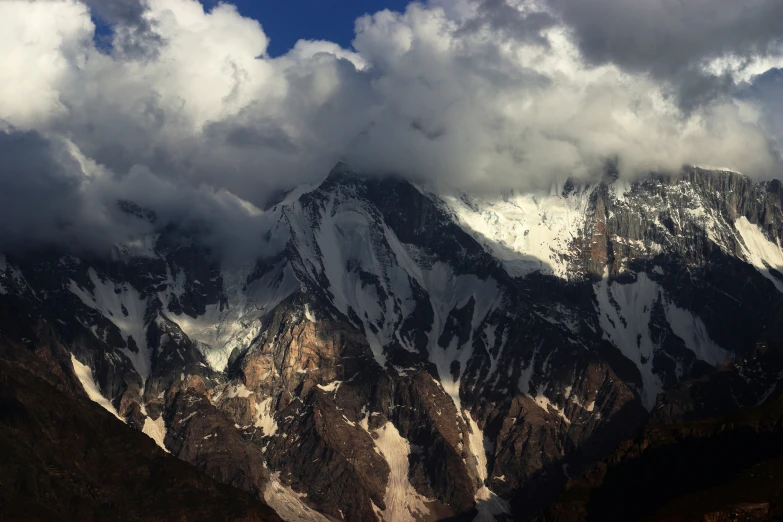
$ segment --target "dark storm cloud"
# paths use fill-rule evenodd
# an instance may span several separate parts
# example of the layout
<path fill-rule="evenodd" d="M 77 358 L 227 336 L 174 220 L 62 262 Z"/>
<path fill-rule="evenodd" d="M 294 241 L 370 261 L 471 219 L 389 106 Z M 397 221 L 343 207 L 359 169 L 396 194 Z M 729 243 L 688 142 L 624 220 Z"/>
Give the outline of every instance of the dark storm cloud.
<path fill-rule="evenodd" d="M 131 245 L 144 236 L 174 225 L 183 230 L 198 231 L 202 241 L 223 258 L 243 262 L 253 258 L 270 245 L 260 242 L 265 225 L 264 216 L 228 192 L 205 187 L 179 184 L 155 175 L 146 167 L 136 166 L 124 175 L 118 176 L 101 168 L 78 154 L 68 142 L 32 131 L 0 130 L 0 217 L 0 253 L 23 254 L 49 248 L 59 248 L 79 254 L 106 255 L 118 245 Z M 128 202 L 133 202 L 131 207 L 144 209 L 140 212 L 128 212 Z"/>
<path fill-rule="evenodd" d="M 49 140 L 36 132 L 0 131 L 0 185 L 0 247 L 5 251 L 12 251 L 28 245 L 42 247 L 79 245 L 89 249 L 102 243 L 102 234 L 113 238 L 114 232 L 103 227 L 103 212 L 94 208 L 82 193 L 84 178 L 79 162 L 67 149 L 64 144 Z"/>
<path fill-rule="evenodd" d="M 94 14 L 111 27 L 113 32 L 114 50 L 131 58 L 142 58 L 152 56 L 163 41 L 155 31 L 152 23 L 144 17 L 147 7 L 145 0 L 85 0 Z"/>
<path fill-rule="evenodd" d="M 297 153 L 298 147 L 282 128 L 268 123 L 253 125 L 229 122 L 216 122 L 210 124 L 205 130 L 205 135 L 208 139 L 218 141 L 235 148 L 240 149 L 267 148 L 290 153 Z"/>
<path fill-rule="evenodd" d="M 753 82 L 740 93 L 741 98 L 759 104 L 761 108 L 761 119 L 768 135 L 782 157 L 783 157 L 783 68 L 774 68 L 754 78 Z"/>
<path fill-rule="evenodd" d="M 783 3 L 778 0 L 753 0 L 740 2 L 733 0 L 695 0 L 685 1 L 663 0 L 549 0 L 552 5 L 562 16 L 564 21 L 575 30 L 581 50 L 588 59 L 594 62 L 612 62 L 633 70 L 648 70 L 659 76 L 670 76 L 704 59 L 730 54 L 744 59 L 767 53 L 772 45 L 783 37 Z"/>
<path fill-rule="evenodd" d="M 467 21 L 461 30 L 469 32 L 484 28 L 503 32 L 507 35 L 525 41 L 535 41 L 545 45 L 546 41 L 541 34 L 542 31 L 555 25 L 557 21 L 551 14 L 541 11 L 523 11 L 509 4 L 508 0 L 478 0 L 477 16 Z"/>
<path fill-rule="evenodd" d="M 107 21 L 113 23 L 119 23 L 131 26 L 150 27 L 143 17 L 146 7 L 145 3 L 141 0 L 88 0 L 87 3 L 91 8 L 93 12 Z"/>
<path fill-rule="evenodd" d="M 753 0 L 747 1 L 725 0 L 547 0 L 553 9 L 573 31 L 581 52 L 589 62 L 597 64 L 610 62 L 633 72 L 648 72 L 658 78 L 672 83 L 687 103 L 698 102 L 727 91 L 726 79 L 706 72 L 702 68 L 705 62 L 723 57 L 731 57 L 740 69 L 752 59 L 781 51 L 777 46 L 783 37 L 783 3 L 779 0 Z"/>

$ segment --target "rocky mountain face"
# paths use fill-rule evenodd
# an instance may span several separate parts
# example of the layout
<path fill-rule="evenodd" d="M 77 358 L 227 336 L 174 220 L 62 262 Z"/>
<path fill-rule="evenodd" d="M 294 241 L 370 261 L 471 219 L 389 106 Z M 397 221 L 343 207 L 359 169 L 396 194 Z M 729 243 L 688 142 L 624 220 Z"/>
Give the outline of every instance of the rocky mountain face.
<path fill-rule="evenodd" d="M 58 370 L 122 422 L 148 435 L 162 448 L 214 478 L 271 505 L 283 520 L 512 520 L 530 516 L 557 496 L 562 487 L 647 425 L 695 421 L 770 401 L 783 392 L 783 187 L 778 181 L 756 184 L 736 173 L 689 168 L 675 176 L 653 176 L 629 185 L 611 176 L 590 186 L 564 182 L 545 194 L 476 195 L 389 178 L 367 178 L 339 164 L 319 186 L 294 191 L 263 215 L 264 231 L 249 240 L 263 244 L 266 254 L 249 266 L 225 266 L 201 243 L 195 231 L 169 227 L 131 244 L 118 245 L 112 258 L 79 258 L 60 252 L 0 256 L 0 306 L 9 313 L 0 330 L 4 339 L 32 349 L 41 343 L 41 328 L 69 353 Z M 119 203 L 130 219 L 156 221 L 154 214 L 127 201 Z"/>

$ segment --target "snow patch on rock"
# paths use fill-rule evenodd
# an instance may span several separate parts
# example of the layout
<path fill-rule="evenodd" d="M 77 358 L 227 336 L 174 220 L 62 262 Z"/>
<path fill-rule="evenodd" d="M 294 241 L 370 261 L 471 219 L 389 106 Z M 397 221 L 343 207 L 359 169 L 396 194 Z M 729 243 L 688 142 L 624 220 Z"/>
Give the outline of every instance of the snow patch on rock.
<path fill-rule="evenodd" d="M 462 408 L 459 393 L 461 379 L 473 354 L 474 349 L 472 341 L 474 334 L 484 319 L 500 305 L 503 295 L 493 278 L 482 280 L 474 275 L 455 275 L 451 267 L 438 261 L 429 269 L 420 269 L 421 284 L 428 293 L 434 314 L 433 326 L 430 332 L 429 359 L 437 368 L 441 386 L 452 399 L 460 412 Z M 439 343 L 439 339 L 446 326 L 449 315 L 455 308 L 462 309 L 471 299 L 475 300 L 469 338 L 465 344 L 460 345 L 457 336 L 452 337 L 449 345 L 444 348 Z M 450 373 L 453 362 L 459 362 L 460 372 L 456 377 Z"/>
<path fill-rule="evenodd" d="M 532 382 L 532 378 L 535 370 L 535 361 L 537 353 L 537 349 L 531 357 L 531 358 L 526 367 L 521 370 L 520 375 L 518 382 L 518 388 L 520 392 L 526 395 L 530 396 L 530 386 Z"/>
<path fill-rule="evenodd" d="M 333 381 L 326 385 L 317 385 L 317 387 L 323 391 L 330 392 L 336 392 L 341 384 L 342 384 L 342 381 Z"/>
<path fill-rule="evenodd" d="M 307 495 L 298 493 L 289 487 L 282 484 L 279 479 L 279 472 L 272 473 L 269 481 L 263 491 L 263 496 L 268 505 L 273 508 L 282 519 L 286 522 L 328 522 L 328 519 L 305 504 L 302 500 Z"/>
<path fill-rule="evenodd" d="M 156 420 L 152 420 L 149 416 L 146 417 L 142 432 L 155 441 L 157 445 L 167 452 L 169 452 L 164 443 L 165 437 L 167 432 L 162 414 Z"/>
<path fill-rule="evenodd" d="M 264 400 L 260 403 L 256 404 L 256 418 L 254 426 L 262 429 L 264 436 L 274 436 L 277 431 L 278 427 L 277 423 L 274 417 L 274 413 L 272 410 L 272 399 L 271 397 Z"/>
<path fill-rule="evenodd" d="M 767 238 L 758 226 L 749 221 L 743 216 L 735 221 L 735 226 L 742 240 L 743 253 L 747 262 L 753 265 L 763 276 L 771 281 L 779 291 L 783 292 L 783 282 L 771 274 L 770 269 L 783 273 L 783 249 L 779 243 L 774 243 Z"/>
<path fill-rule="evenodd" d="M 87 273 L 94 288 L 92 292 L 82 289 L 75 281 L 71 280 L 69 286 L 69 290 L 78 297 L 87 306 L 96 310 L 115 325 L 120 331 L 127 344 L 131 337 L 139 351 L 135 353 L 126 347 L 121 350 L 130 360 L 144 382 L 149 377 L 151 365 L 150 351 L 147 344 L 145 316 L 147 307 L 147 300 L 141 297 L 139 292 L 128 283 L 116 283 L 108 279 L 102 280 L 91 267 Z"/>
<path fill-rule="evenodd" d="M 386 460 L 390 470 L 384 501 L 386 505 L 386 511 L 382 510 L 373 504 L 374 511 L 379 519 L 386 522 L 398 522 L 422 519 L 427 517 L 431 513 L 425 504 L 432 501 L 421 495 L 415 490 L 408 479 L 409 469 L 409 457 L 411 450 L 409 442 L 403 437 L 391 422 L 387 422 L 383 427 L 371 432 L 369 428 L 369 415 L 365 412 L 365 416 L 359 423 L 360 427 L 373 437 L 375 451 Z"/>
<path fill-rule="evenodd" d="M 607 271 L 604 278 L 594 286 L 597 299 L 601 326 L 604 332 L 604 337 L 613 343 L 623 354 L 638 367 L 642 380 L 642 388 L 639 392 L 642 402 L 648 410 L 654 407 L 657 395 L 663 391 L 663 386 L 659 377 L 653 373 L 653 358 L 655 346 L 652 340 L 649 325 L 653 304 L 659 299 L 660 291 L 659 286 L 644 273 L 640 273 L 634 283 L 628 284 L 609 283 Z"/>
<path fill-rule="evenodd" d="M 486 444 L 483 432 L 479 427 L 468 411 L 464 411 L 463 416 L 470 429 L 468 440 L 469 451 L 475 460 L 475 465 L 481 484 L 475 495 L 476 505 L 479 514 L 473 520 L 477 522 L 496 522 L 495 515 L 510 514 L 510 505 L 494 493 L 485 485 L 488 477 L 486 450 Z"/>
<path fill-rule="evenodd" d="M 386 510 L 381 512 L 381 520 L 388 522 L 399 522 L 419 519 L 429 515 L 429 510 L 425 504 L 428 500 L 417 492 L 410 483 L 408 478 L 409 468 L 409 457 L 411 449 L 408 441 L 400 435 L 398 430 L 391 422 L 387 422 L 384 426 L 374 432 L 377 436 L 374 442 L 378 450 L 389 465 L 390 471 L 384 501 L 386 505 Z"/>
<path fill-rule="evenodd" d="M 651 340 L 650 323 L 653 306 L 658 302 L 663 306 L 667 322 L 676 336 L 681 338 L 687 347 L 701 360 L 714 366 L 726 361 L 730 354 L 718 346 L 710 337 L 702 320 L 689 311 L 678 307 L 668 299 L 661 287 L 644 272 L 639 272 L 634 283 L 622 284 L 609 281 L 607 270 L 603 279 L 594 288 L 598 304 L 599 319 L 605 338 L 614 344 L 623 354 L 636 365 L 640 372 L 642 380 L 642 389 L 638 391 L 644 405 L 649 411 L 655 404 L 657 395 L 663 391 L 662 383 L 659 377 L 653 373 L 653 358 L 659 346 Z"/>
<path fill-rule="evenodd" d="M 700 359 L 714 366 L 725 363 L 727 359 L 731 359 L 731 354 L 719 346 L 710 338 L 705 325 L 701 319 L 688 310 L 682 309 L 667 300 L 665 304 L 666 318 L 673 332 L 684 341 L 687 348 L 693 352 Z"/>
<path fill-rule="evenodd" d="M 114 406 L 101 393 L 96 383 L 93 378 L 92 371 L 90 367 L 81 363 L 71 353 L 71 360 L 75 374 L 82 385 L 84 390 L 92 401 L 96 403 L 112 414 L 121 421 L 126 422 L 118 414 Z"/>
<path fill-rule="evenodd" d="M 547 412 L 551 409 L 555 411 L 563 420 L 567 424 L 571 424 L 571 422 L 564 413 L 563 409 L 553 402 L 546 396 L 544 387 L 537 388 L 535 396 L 530 396 L 540 408 Z"/>
<path fill-rule="evenodd" d="M 246 398 L 250 396 L 253 392 L 247 389 L 244 384 L 239 383 L 229 387 L 227 393 L 228 398 L 236 398 L 234 397 Z"/>
<path fill-rule="evenodd" d="M 307 320 L 314 323 L 316 322 L 316 318 L 314 314 L 311 310 L 309 306 L 310 305 L 306 303 L 304 309 L 305 316 Z"/>

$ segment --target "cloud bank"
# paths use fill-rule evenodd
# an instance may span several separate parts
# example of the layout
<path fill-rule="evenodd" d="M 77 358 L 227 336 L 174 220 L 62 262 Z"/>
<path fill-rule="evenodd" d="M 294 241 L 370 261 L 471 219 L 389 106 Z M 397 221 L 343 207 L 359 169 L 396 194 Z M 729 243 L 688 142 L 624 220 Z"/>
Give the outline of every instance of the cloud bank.
<path fill-rule="evenodd" d="M 783 5 L 777 0 L 750 0 L 741 4 L 728 0 L 439 0 L 410 4 L 404 12 L 381 11 L 358 18 L 352 50 L 330 42 L 302 40 L 283 57 L 270 58 L 262 22 L 243 17 L 230 3 L 206 8 L 195 0 L 44 0 L 7 0 L 0 3 L 0 152 L 10 159 L 1 165 L 0 248 L 34 236 L 55 243 L 70 235 L 89 245 L 139 230 L 116 216 L 113 197 L 133 195 L 170 220 L 198 214 L 234 223 L 255 217 L 273 196 L 298 184 L 317 181 L 341 158 L 367 173 L 398 173 L 417 179 L 475 189 L 534 188 L 548 185 L 556 177 L 589 177 L 610 157 L 618 158 L 622 175 L 679 168 L 682 164 L 708 164 L 736 169 L 757 177 L 780 175 L 781 122 L 771 112 L 783 99 L 778 68 L 783 65 Z M 113 25 L 111 46 L 95 45 L 95 15 Z M 239 215 L 224 214 L 235 194 L 248 202 Z M 43 210 L 33 217 L 21 201 L 35 201 Z"/>

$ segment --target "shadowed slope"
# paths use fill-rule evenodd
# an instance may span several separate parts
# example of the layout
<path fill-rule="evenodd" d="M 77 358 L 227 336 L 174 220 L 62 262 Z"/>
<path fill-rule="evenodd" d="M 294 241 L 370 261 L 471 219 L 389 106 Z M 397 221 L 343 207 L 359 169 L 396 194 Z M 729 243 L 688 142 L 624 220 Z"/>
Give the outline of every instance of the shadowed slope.
<path fill-rule="evenodd" d="M 272 522 L 281 520 L 272 509 L 244 492 L 216 482 L 182 461 L 165 453 L 147 436 L 125 425 L 89 399 L 74 395 L 69 391 L 80 392 L 68 375 L 50 370 L 62 360 L 63 350 L 55 344 L 45 347 L 35 347 L 36 355 L 27 348 L 0 338 L 0 448 L 0 520 L 109 520 L 268 521 Z"/>

